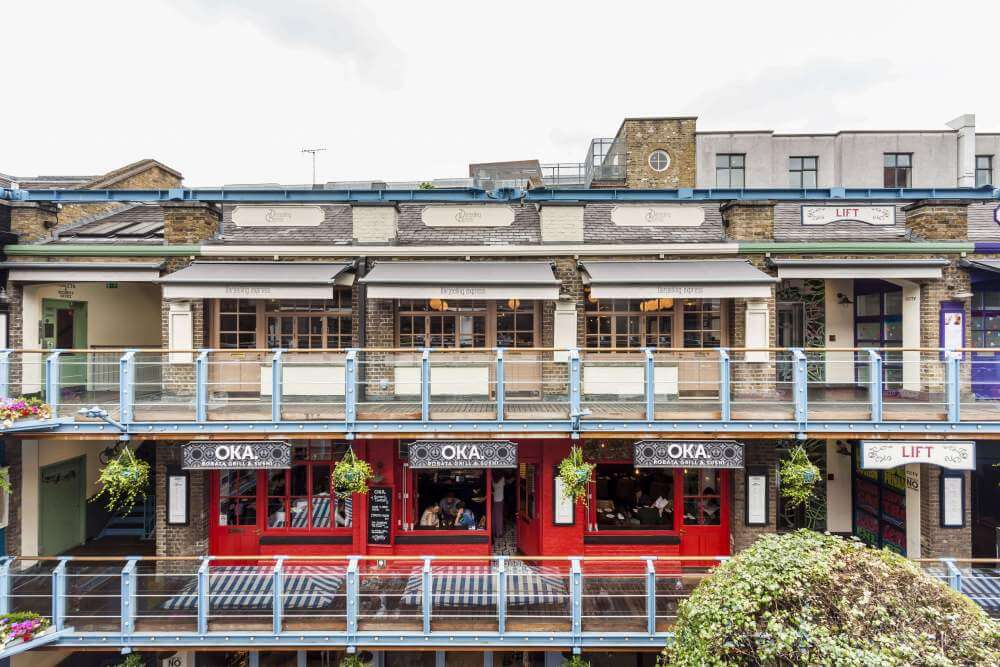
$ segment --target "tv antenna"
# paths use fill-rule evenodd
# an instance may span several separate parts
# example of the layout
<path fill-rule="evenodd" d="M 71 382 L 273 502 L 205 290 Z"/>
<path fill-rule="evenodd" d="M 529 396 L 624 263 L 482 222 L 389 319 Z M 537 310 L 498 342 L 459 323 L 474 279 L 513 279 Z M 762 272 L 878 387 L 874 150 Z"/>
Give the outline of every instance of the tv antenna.
<path fill-rule="evenodd" d="M 300 151 L 303 153 L 310 153 L 312 160 L 312 185 L 315 186 L 316 182 L 316 154 L 319 152 L 325 151 L 328 149 L 320 147 L 322 148 L 305 148 Z"/>

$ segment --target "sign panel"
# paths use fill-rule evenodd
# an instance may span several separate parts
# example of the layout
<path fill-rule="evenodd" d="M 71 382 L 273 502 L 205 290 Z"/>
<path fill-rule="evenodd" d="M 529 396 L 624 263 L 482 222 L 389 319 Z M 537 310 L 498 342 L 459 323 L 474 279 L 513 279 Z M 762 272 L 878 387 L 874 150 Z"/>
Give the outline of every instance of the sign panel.
<path fill-rule="evenodd" d="M 280 469 L 289 468 L 291 464 L 291 446 L 286 441 L 194 441 L 182 446 L 182 468 L 187 469 Z"/>
<path fill-rule="evenodd" d="M 705 220 L 704 209 L 700 206 L 664 205 L 617 205 L 611 211 L 611 221 L 617 226 L 681 227 L 697 227 L 702 225 Z"/>
<path fill-rule="evenodd" d="M 746 483 L 747 485 L 747 509 L 746 524 L 751 526 L 756 525 L 768 525 L 768 520 L 767 511 L 768 507 L 767 488 L 768 482 L 766 473 L 764 474 L 748 474 Z"/>
<path fill-rule="evenodd" d="M 553 522 L 557 525 L 572 525 L 575 519 L 574 514 L 575 500 L 564 493 L 565 485 L 558 473 L 558 467 L 553 468 L 553 493 L 554 513 Z"/>
<path fill-rule="evenodd" d="M 517 444 L 510 441 L 471 440 L 467 441 L 416 441 L 409 446 L 409 457 L 410 467 L 414 469 L 443 468 L 517 468 Z"/>
<path fill-rule="evenodd" d="M 514 222 L 515 216 L 513 209 L 507 205 L 484 205 L 472 206 L 432 205 L 424 208 L 421 213 L 422 222 L 429 227 L 504 227 L 509 226 Z"/>
<path fill-rule="evenodd" d="M 167 505 L 167 524 L 172 525 L 185 525 L 189 522 L 188 513 L 188 474 L 168 474 L 167 489 L 168 494 Z"/>
<path fill-rule="evenodd" d="M 315 227 L 320 225 L 325 217 L 323 209 L 319 206 L 284 205 L 280 206 L 249 206 L 241 205 L 235 207 L 232 213 L 232 222 L 239 227 Z"/>
<path fill-rule="evenodd" d="M 964 527 L 964 478 L 956 475 L 946 475 L 942 477 L 941 488 L 942 502 L 941 511 L 941 527 Z"/>
<path fill-rule="evenodd" d="M 975 442 L 921 441 L 861 441 L 861 469 L 890 469 L 908 464 L 925 463 L 937 465 L 947 469 L 958 470 L 975 470 Z"/>
<path fill-rule="evenodd" d="M 877 226 L 890 226 L 895 224 L 896 210 L 894 206 L 863 206 L 841 205 L 823 205 L 813 206 L 803 205 L 801 209 L 801 224 L 808 226 L 826 225 L 835 223 L 856 222 Z"/>
<path fill-rule="evenodd" d="M 634 444 L 633 460 L 636 468 L 718 468 L 741 469 L 744 465 L 744 447 L 741 443 L 725 440 L 644 440 Z"/>
<path fill-rule="evenodd" d="M 386 546 L 391 545 L 392 529 L 392 505 L 393 491 L 391 487 L 370 487 L 368 494 L 368 544 Z"/>

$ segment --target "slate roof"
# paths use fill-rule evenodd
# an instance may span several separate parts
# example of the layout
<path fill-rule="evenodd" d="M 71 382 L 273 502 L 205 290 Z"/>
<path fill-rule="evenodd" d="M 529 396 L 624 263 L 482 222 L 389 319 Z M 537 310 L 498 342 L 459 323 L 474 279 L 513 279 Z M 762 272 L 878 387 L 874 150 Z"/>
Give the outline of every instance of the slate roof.
<path fill-rule="evenodd" d="M 699 227 L 632 226 L 617 226 L 611 220 L 611 213 L 617 204 L 611 203 L 586 204 L 584 211 L 584 239 L 586 243 L 615 244 L 646 243 L 669 243 L 722 242 L 724 237 L 720 205 L 712 203 L 702 205 L 690 204 L 704 208 L 705 220 Z"/>
<path fill-rule="evenodd" d="M 506 227 L 427 227 L 420 218 L 425 205 L 419 204 L 402 204 L 399 208 L 397 227 L 397 244 L 402 245 L 516 245 L 539 244 L 541 240 L 539 213 L 534 205 L 511 205 L 515 215 L 513 223 Z"/>
<path fill-rule="evenodd" d="M 994 218 L 994 212 L 1000 203 L 996 202 L 970 204 L 968 208 L 968 240 L 982 242 L 1000 242 L 1000 225 Z"/>
<path fill-rule="evenodd" d="M 299 227 L 240 227 L 233 222 L 232 215 L 235 205 L 225 203 L 222 208 L 221 234 L 218 242 L 226 244 L 280 244 L 284 245 L 307 244 L 332 245 L 339 244 L 350 244 L 352 240 L 352 214 L 350 206 L 337 204 L 327 205 L 318 205 L 324 210 L 324 219 L 319 226 Z"/>
<path fill-rule="evenodd" d="M 164 242 L 164 222 L 163 209 L 157 205 L 146 205 L 136 204 L 85 219 L 56 230 L 57 237 L 51 243 L 66 243 L 111 244 L 134 243 L 148 244 Z"/>

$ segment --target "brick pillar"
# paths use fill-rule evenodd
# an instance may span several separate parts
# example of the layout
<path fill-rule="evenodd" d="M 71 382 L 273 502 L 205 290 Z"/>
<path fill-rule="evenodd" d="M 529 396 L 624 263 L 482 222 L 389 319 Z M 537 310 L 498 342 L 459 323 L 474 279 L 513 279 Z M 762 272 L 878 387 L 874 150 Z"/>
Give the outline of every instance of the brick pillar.
<path fill-rule="evenodd" d="M 397 362 L 397 353 L 388 353 L 366 352 L 361 360 L 362 366 L 359 370 L 359 378 L 362 385 L 360 396 L 389 398 L 395 395 L 394 383 L 395 375 L 394 368 Z M 370 350 L 377 348 L 393 348 L 395 344 L 395 305 L 392 299 L 368 299 L 366 306 L 366 348 Z M 419 387 L 406 386 L 403 390 L 410 393 L 410 397 L 419 400 Z M 419 360 L 419 353 L 414 353 L 415 360 Z M 418 392 L 413 396 L 414 391 Z"/>
<path fill-rule="evenodd" d="M 777 385 L 775 354 L 770 352 L 732 352 L 730 358 L 732 397 L 745 399 L 759 397 L 776 399 L 789 393 L 790 387 Z M 763 300 L 750 300 L 743 298 L 733 298 L 730 304 L 730 348 L 748 347 L 747 326 L 748 302 L 753 301 L 759 303 Z M 767 318 L 767 347 L 775 347 L 776 340 L 775 288 L 771 287 L 771 296 L 766 300 Z M 734 406 L 735 410 L 746 409 L 745 404 Z M 761 347 L 758 343 L 752 347 Z"/>
<path fill-rule="evenodd" d="M 199 556 L 208 554 L 208 524 L 210 508 L 209 473 L 204 471 L 190 471 L 189 522 L 186 526 L 168 525 L 166 521 L 167 483 L 168 468 L 180 466 L 180 443 L 166 441 L 157 443 L 154 484 L 156 505 L 155 514 L 156 556 Z M 182 573 L 195 572 L 198 564 L 184 561 L 175 562 L 166 561 L 158 564 L 158 570 Z"/>
<path fill-rule="evenodd" d="M 212 204 L 197 202 L 166 202 L 161 205 L 164 217 L 164 234 L 167 244 L 193 244 L 208 240 L 214 237 L 219 230 L 220 214 L 217 208 Z"/>
<path fill-rule="evenodd" d="M 720 211 L 723 217 L 723 223 L 727 239 L 742 241 L 769 241 L 774 239 L 774 211 L 775 201 L 731 201 L 721 206 Z"/>
<path fill-rule="evenodd" d="M 617 142 L 624 142 L 626 157 L 626 187 L 631 189 L 644 188 L 695 188 L 696 162 L 696 117 L 678 117 L 673 118 L 640 118 L 624 120 L 616 138 Z M 648 159 L 654 150 L 663 150 L 669 155 L 669 166 L 662 171 L 653 170 Z"/>
<path fill-rule="evenodd" d="M 196 348 L 209 347 L 209 342 L 206 338 L 205 315 L 205 304 L 203 299 L 162 299 L 161 304 L 161 344 L 164 349 Z M 141 353 L 136 359 L 136 363 L 161 364 L 163 383 L 163 391 L 168 395 L 178 397 L 189 397 L 194 395 L 195 387 L 195 373 L 194 360 L 196 355 L 192 353 L 180 353 L 169 355 L 150 353 Z M 177 328 L 190 326 L 190 346 Z"/>
<path fill-rule="evenodd" d="M 961 268 L 954 262 L 943 269 L 942 280 L 926 282 L 920 286 L 920 346 L 926 348 L 934 348 L 942 346 L 940 335 L 940 315 L 942 304 L 951 303 L 960 305 L 964 311 L 965 337 L 968 345 L 971 340 L 971 304 L 969 300 L 956 299 L 954 295 L 963 292 L 971 292 L 971 284 L 969 272 Z M 938 361 L 938 355 L 924 352 L 922 356 L 921 373 L 921 385 L 930 400 L 943 400 L 945 386 L 946 370 L 943 362 Z M 971 364 L 963 363 L 960 381 L 963 395 L 967 396 L 971 394 Z"/>
<path fill-rule="evenodd" d="M 21 529 L 22 515 L 21 501 L 23 497 L 22 482 L 23 478 L 22 471 L 22 441 L 18 439 L 6 438 L 5 451 L 6 462 L 9 469 L 9 479 L 12 489 L 9 500 L 9 511 L 8 524 L 6 528 L 6 547 L 8 556 L 21 556 Z"/>
<path fill-rule="evenodd" d="M 10 231 L 19 236 L 19 243 L 32 243 L 46 239 L 50 236 L 50 230 L 56 226 L 59 219 L 58 210 L 54 205 L 46 203 L 22 202 L 9 202 Z"/>
<path fill-rule="evenodd" d="M 923 464 L 921 468 L 920 484 L 921 516 L 921 556 L 927 558 L 942 558 L 947 557 L 970 558 L 972 553 L 972 531 L 971 472 L 964 472 L 964 483 L 965 499 L 964 528 L 942 528 L 941 523 L 941 494 L 940 481 L 942 470 L 939 466 Z"/>
<path fill-rule="evenodd" d="M 902 209 L 906 214 L 906 229 L 912 236 L 918 239 L 928 240 L 965 241 L 968 237 L 967 210 L 967 203 L 955 200 L 921 200 L 906 206 Z"/>
<path fill-rule="evenodd" d="M 765 466 L 768 472 L 768 526 L 746 526 L 746 468 L 733 471 L 732 498 L 730 518 L 733 552 L 738 552 L 750 546 L 759 537 L 764 534 L 777 532 L 777 490 L 776 467 L 778 459 L 777 441 L 745 441 L 745 466 Z"/>

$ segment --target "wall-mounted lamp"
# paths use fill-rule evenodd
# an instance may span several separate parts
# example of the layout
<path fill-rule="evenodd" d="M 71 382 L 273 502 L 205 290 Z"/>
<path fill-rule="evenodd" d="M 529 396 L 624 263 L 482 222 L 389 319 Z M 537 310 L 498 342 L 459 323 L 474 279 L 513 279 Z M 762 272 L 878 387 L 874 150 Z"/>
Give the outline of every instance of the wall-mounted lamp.
<path fill-rule="evenodd" d="M 837 296 L 838 300 L 838 304 L 843 305 L 852 305 L 853 301 L 847 296 L 842 293 L 838 293 Z"/>
<path fill-rule="evenodd" d="M 965 300 L 973 298 L 973 292 L 966 290 L 959 290 L 961 291 L 952 292 L 951 295 L 952 298 L 960 300 Z"/>

